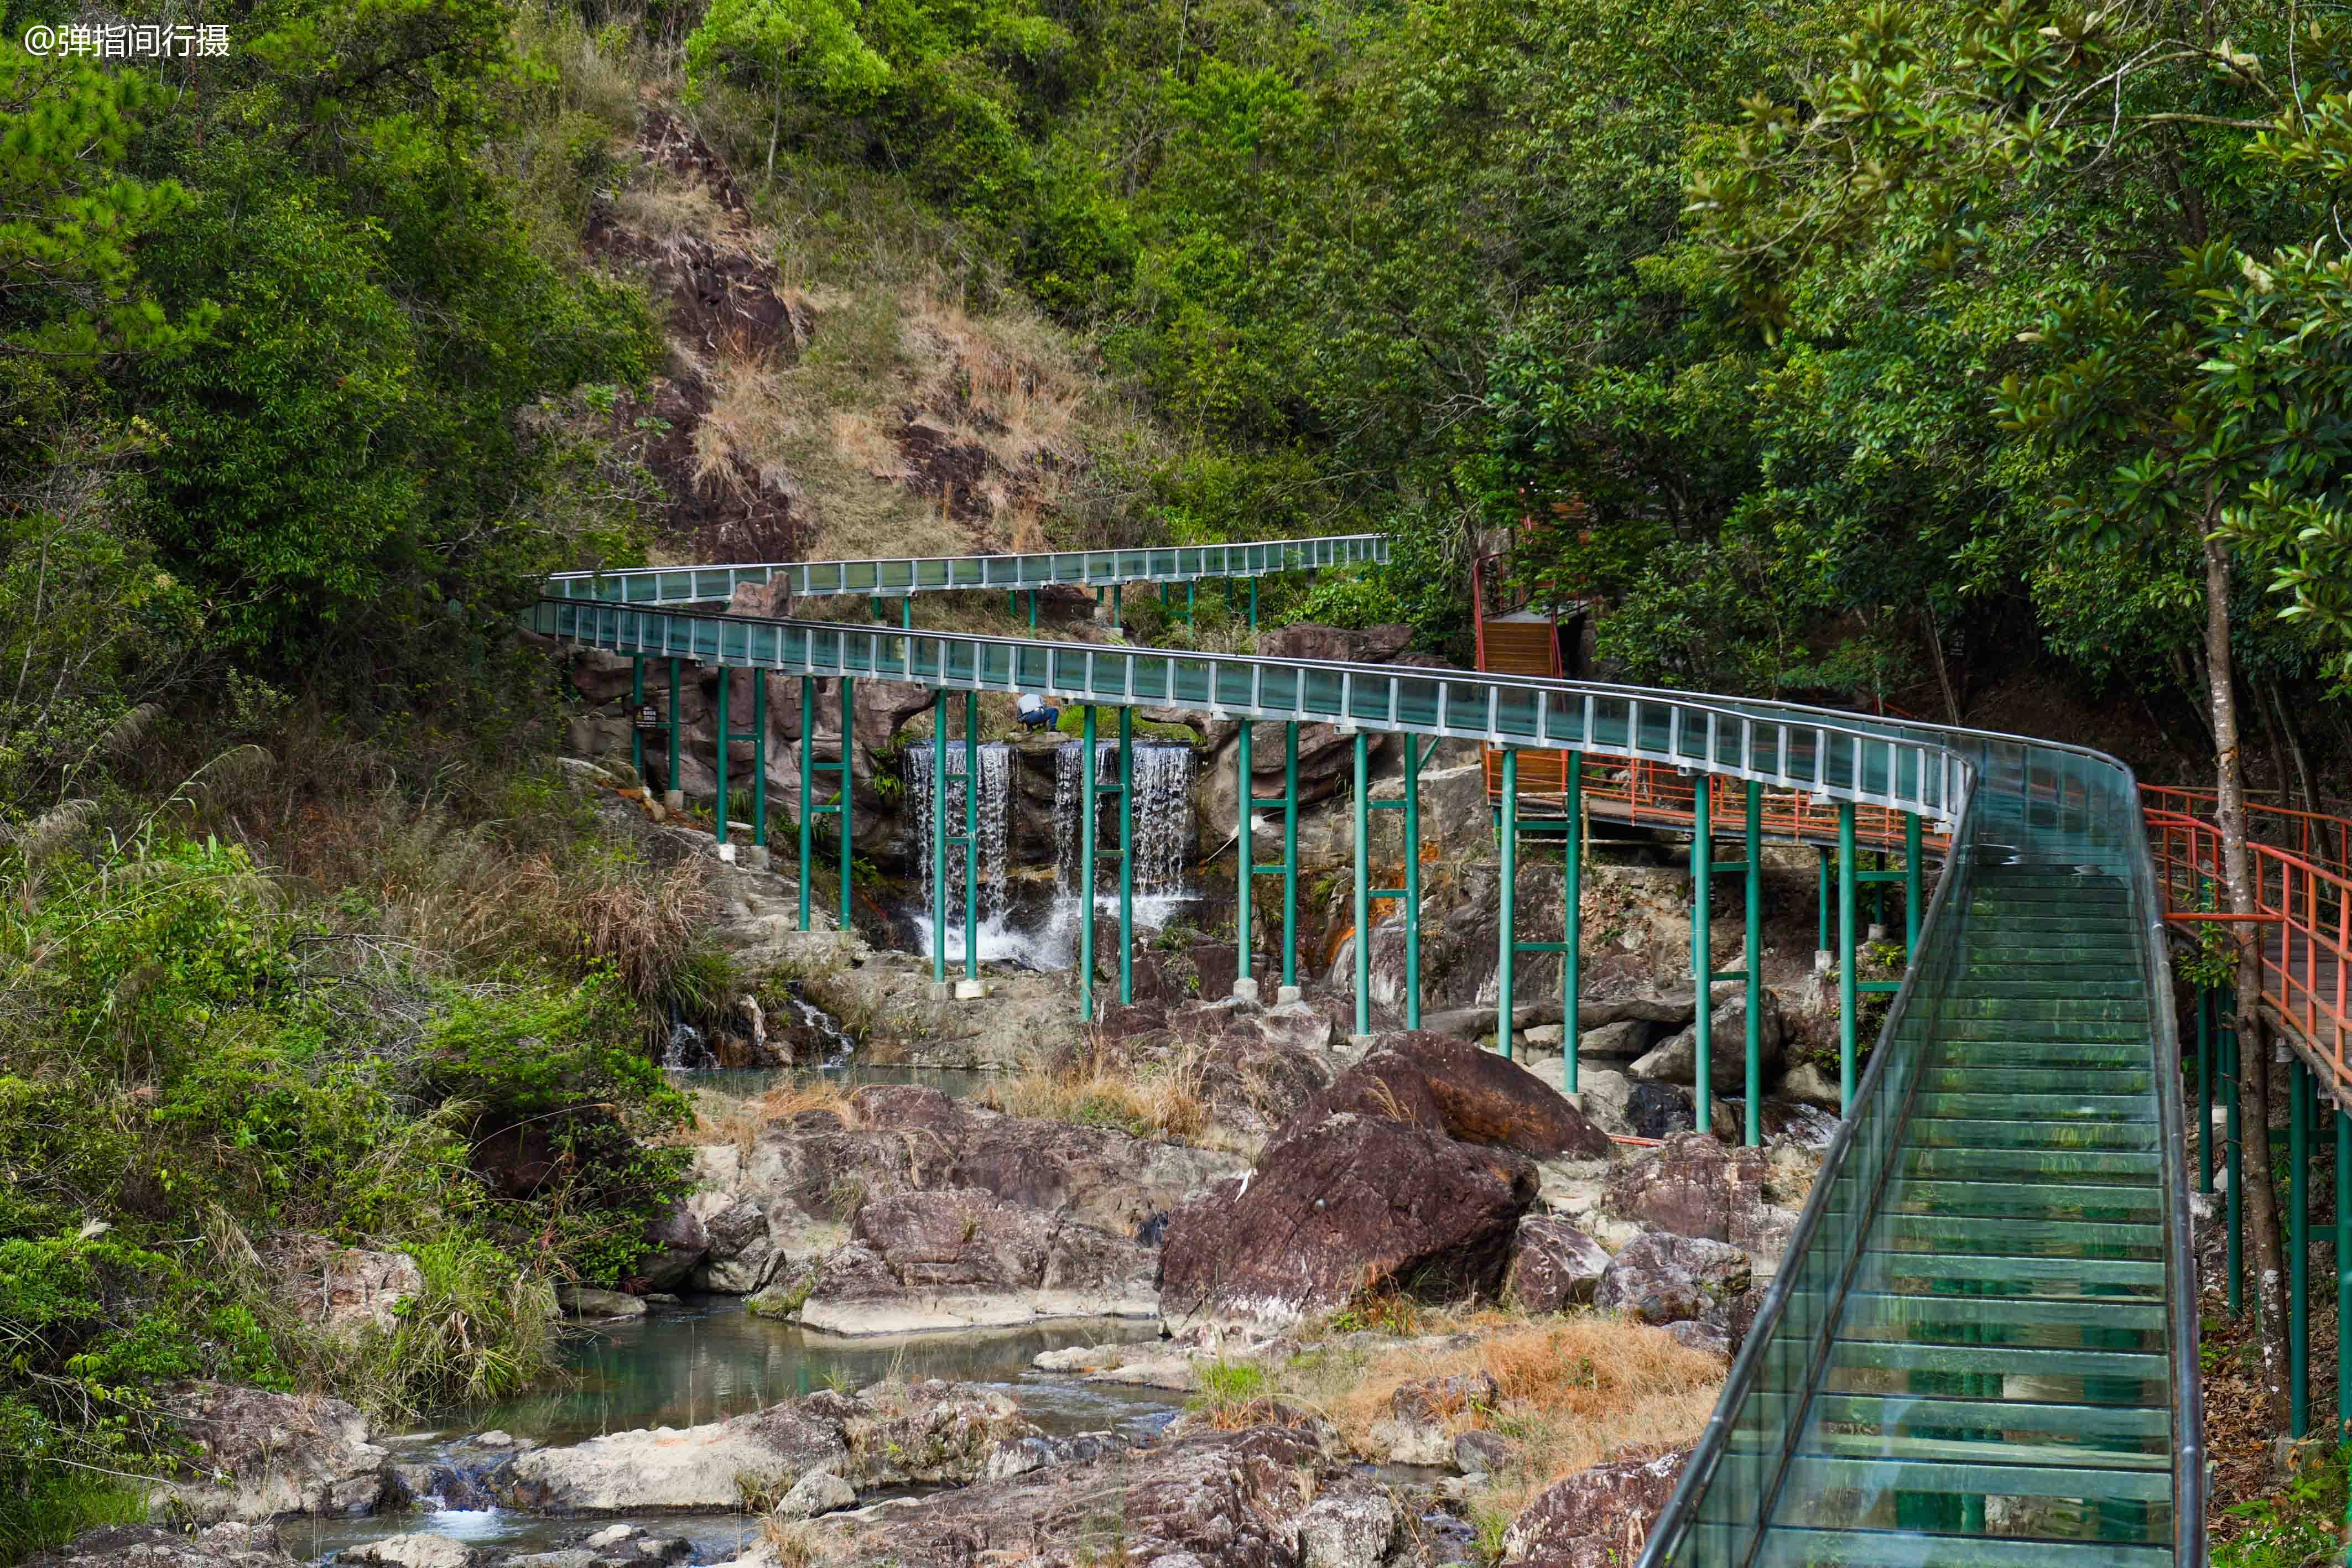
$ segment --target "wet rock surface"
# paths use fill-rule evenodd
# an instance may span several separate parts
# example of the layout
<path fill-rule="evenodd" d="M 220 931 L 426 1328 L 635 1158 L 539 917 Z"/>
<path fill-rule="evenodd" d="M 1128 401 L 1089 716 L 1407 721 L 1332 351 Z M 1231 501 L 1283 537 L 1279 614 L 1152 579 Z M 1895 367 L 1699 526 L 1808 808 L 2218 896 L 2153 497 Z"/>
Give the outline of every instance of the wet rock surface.
<path fill-rule="evenodd" d="M 32 1554 L 20 1568 L 292 1568 L 296 1561 L 280 1548 L 275 1530 L 267 1523 L 223 1522 L 193 1532 L 150 1526 L 104 1528 L 83 1534 L 66 1545 Z"/>

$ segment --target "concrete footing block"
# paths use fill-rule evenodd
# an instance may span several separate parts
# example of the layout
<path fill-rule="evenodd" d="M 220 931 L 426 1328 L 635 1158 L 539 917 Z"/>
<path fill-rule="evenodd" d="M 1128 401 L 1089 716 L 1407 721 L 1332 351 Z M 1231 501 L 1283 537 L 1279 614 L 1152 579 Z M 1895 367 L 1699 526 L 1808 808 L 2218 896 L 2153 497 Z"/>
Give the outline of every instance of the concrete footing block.
<path fill-rule="evenodd" d="M 662 801 L 666 810 L 672 812 L 683 811 L 686 803 L 684 791 L 680 789 L 667 789 L 663 792 Z"/>
<path fill-rule="evenodd" d="M 1277 986 L 1276 1002 L 1276 1006 L 1286 1006 L 1300 1002 L 1302 998 L 1301 988 L 1294 985 Z"/>
<path fill-rule="evenodd" d="M 721 862 L 732 865 L 739 862 L 738 845 L 731 843 L 723 843 L 716 846 L 718 858 Z"/>
<path fill-rule="evenodd" d="M 771 852 L 768 847 L 763 845 L 743 845 L 739 862 L 748 869 L 765 872 L 771 868 Z"/>
<path fill-rule="evenodd" d="M 1245 976 L 1235 978 L 1232 993 L 1234 999 L 1252 1003 L 1257 1002 L 1260 998 L 1259 982 L 1254 977 Z"/>
<path fill-rule="evenodd" d="M 954 998 L 960 1001 L 975 1000 L 984 998 L 987 993 L 985 982 L 973 978 L 967 977 L 954 982 Z"/>

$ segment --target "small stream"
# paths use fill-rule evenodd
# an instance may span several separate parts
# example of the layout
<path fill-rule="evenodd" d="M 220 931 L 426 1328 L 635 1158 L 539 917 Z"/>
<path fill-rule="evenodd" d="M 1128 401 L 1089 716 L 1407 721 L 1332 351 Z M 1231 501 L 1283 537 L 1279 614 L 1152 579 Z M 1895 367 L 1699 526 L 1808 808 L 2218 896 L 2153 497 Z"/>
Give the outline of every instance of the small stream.
<path fill-rule="evenodd" d="M 1041 1352 L 1078 1344 L 1152 1339 L 1158 1325 L 1129 1320 L 1071 1322 L 1034 1328 L 886 1338 L 840 1339 L 751 1315 L 734 1298 L 708 1298 L 640 1319 L 592 1325 L 574 1337 L 564 1355 L 572 1375 L 562 1385 L 454 1413 L 438 1429 L 378 1437 L 400 1462 L 476 1470 L 500 1457 L 471 1439 L 494 1429 L 542 1445 L 572 1444 L 611 1432 L 667 1426 L 679 1428 L 722 1420 L 830 1385 L 855 1389 L 892 1376 L 998 1385 L 1014 1394 L 1028 1418 L 1057 1436 L 1105 1428 L 1146 1437 L 1162 1428 L 1180 1410 L 1183 1396 L 1164 1391 L 1089 1383 L 1031 1367 Z M 492 1509 L 453 1508 L 353 1518 L 297 1518 L 279 1524 L 286 1549 L 306 1562 L 330 1563 L 343 1549 L 392 1535 L 423 1531 L 506 1552 L 552 1550 L 614 1521 L 612 1518 L 548 1518 Z M 650 1514 L 616 1517 L 694 1542 L 699 1562 L 719 1560 L 756 1531 L 757 1522 L 735 1514 Z"/>

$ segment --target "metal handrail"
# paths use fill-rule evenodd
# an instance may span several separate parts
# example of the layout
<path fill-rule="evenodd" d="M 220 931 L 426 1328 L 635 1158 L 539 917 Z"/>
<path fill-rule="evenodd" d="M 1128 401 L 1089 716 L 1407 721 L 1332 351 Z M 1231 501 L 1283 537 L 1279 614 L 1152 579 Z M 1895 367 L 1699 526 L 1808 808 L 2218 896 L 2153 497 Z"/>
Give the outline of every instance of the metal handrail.
<path fill-rule="evenodd" d="M 945 690 L 1024 692 L 1086 702 L 1169 706 L 1220 717 L 1332 723 L 1342 728 L 1421 734 L 1654 760 L 1950 821 L 1965 793 L 1969 762 L 1930 741 L 1836 723 L 1804 710 L 1749 713 L 1717 699 L 1535 677 L 1234 654 L 1184 652 L 693 612 L 646 610 L 600 601 L 542 599 L 525 615 L 528 629 L 562 641 L 622 653 L 824 676 L 874 676 Z"/>
<path fill-rule="evenodd" d="M 1178 582 L 1216 578 L 1245 579 L 1288 571 L 1357 564 L 1387 564 L 1391 543 L 1385 535 L 1364 534 L 1236 543 L 1003 554 L 638 568 L 559 573 L 546 579 L 545 596 L 654 606 L 728 602 L 738 587 L 782 581 L 793 597 L 901 596 L 926 591 L 1034 589 L 1062 584 L 1099 587 L 1129 582 Z"/>

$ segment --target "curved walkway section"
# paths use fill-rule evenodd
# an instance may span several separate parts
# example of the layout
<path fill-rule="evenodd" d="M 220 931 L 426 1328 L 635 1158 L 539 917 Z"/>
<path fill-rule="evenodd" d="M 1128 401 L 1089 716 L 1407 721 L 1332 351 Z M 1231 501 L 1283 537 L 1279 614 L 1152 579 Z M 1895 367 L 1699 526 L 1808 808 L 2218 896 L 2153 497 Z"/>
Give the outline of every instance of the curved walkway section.
<path fill-rule="evenodd" d="M 1528 677 L 1192 653 L 682 612 L 550 598 L 526 617 L 530 629 L 573 646 L 809 676 L 893 679 L 947 692 L 1027 692 L 1076 704 L 1173 706 L 1206 715 L 1472 738 L 1507 747 L 1574 751 L 1742 779 L 1933 820 L 1952 844 L 1907 975 L 1725 1394 L 1641 1560 L 1649 1568 L 1788 1568 L 1825 1563 L 1903 1568 L 2186 1568 L 2204 1562 L 2201 1429 L 2182 1109 L 2159 891 L 2130 770 L 2110 758 L 2065 746 L 1776 705 Z"/>
<path fill-rule="evenodd" d="M 553 598 L 604 601 L 646 607 L 728 602 L 739 586 L 781 583 L 790 595 L 898 597 L 940 591 L 1030 590 L 1056 585 L 1103 588 L 1140 581 L 1171 583 L 1215 578 L 1251 579 L 1290 571 L 1389 561 L 1390 543 L 1383 535 L 1369 534 L 1243 543 L 971 556 L 688 566 L 557 574 L 548 580 L 545 591 Z"/>

